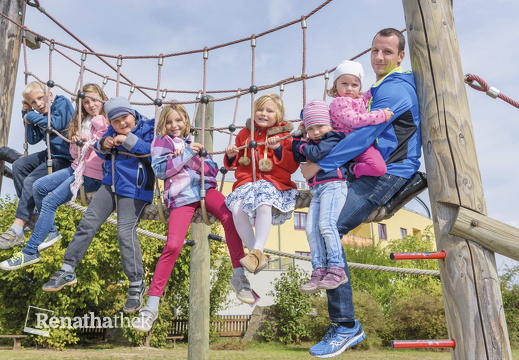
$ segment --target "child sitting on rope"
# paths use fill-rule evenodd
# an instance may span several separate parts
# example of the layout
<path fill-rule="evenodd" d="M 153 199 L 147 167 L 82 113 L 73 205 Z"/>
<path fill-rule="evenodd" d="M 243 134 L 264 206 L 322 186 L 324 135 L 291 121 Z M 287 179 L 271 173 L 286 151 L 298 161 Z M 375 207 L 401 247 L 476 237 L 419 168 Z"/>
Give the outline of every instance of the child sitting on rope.
<path fill-rule="evenodd" d="M 291 175 L 297 170 L 298 165 L 293 156 L 290 137 L 279 141 L 283 136 L 288 135 L 293 128 L 293 124 L 284 121 L 285 108 L 281 99 L 277 94 L 266 94 L 255 100 L 253 108 L 253 121 L 247 120 L 246 128 L 242 129 L 236 136 L 235 145 L 228 146 L 225 151 L 224 166 L 229 169 L 236 169 L 235 174 L 236 181 L 233 186 L 233 192 L 227 196 L 226 203 L 233 215 L 235 225 L 239 234 L 249 251 L 246 257 L 240 260 L 241 264 L 250 272 L 256 274 L 268 265 L 267 258 L 263 252 L 271 225 L 280 225 L 290 218 L 295 207 L 296 197 L 298 193 L 295 183 L 291 179 Z M 255 234 L 252 228 L 250 219 L 255 219 Z M 273 214 L 273 208 L 278 209 L 278 213 Z"/>
<path fill-rule="evenodd" d="M 299 288 L 301 292 L 310 294 L 320 289 L 333 289 L 349 280 L 344 271 L 344 262 L 341 251 L 342 246 L 336 223 L 340 212 L 345 203 L 347 192 L 346 165 L 338 169 L 327 172 L 321 170 L 307 182 L 311 188 L 312 198 L 309 207 L 306 225 L 305 229 L 312 257 L 311 261 L 313 270 L 310 280 Z M 311 161 L 315 163 L 325 157 L 337 143 L 343 139 L 345 135 L 332 129 L 329 110 L 326 102 L 319 100 L 313 100 L 302 109 L 302 127 L 307 137 L 294 136 L 292 145 L 295 160 L 299 162 Z"/>
<path fill-rule="evenodd" d="M 61 239 L 61 235 L 57 230 L 54 222 L 57 208 L 64 203 L 76 198 L 80 186 L 84 185 L 85 192 L 93 192 L 98 190 L 101 184 L 102 175 L 102 159 L 98 156 L 91 146 L 95 143 L 106 133 L 108 126 L 103 107 L 103 103 L 107 98 L 102 88 L 96 84 L 85 84 L 81 91 L 86 95 L 77 101 L 79 105 L 68 129 L 68 137 L 71 141 L 70 146 L 70 153 L 74 159 L 72 165 L 36 180 L 33 186 L 33 194 L 36 207 L 39 211 L 39 216 L 32 234 L 29 240 L 23 249 L 12 257 L 0 263 L 0 268 L 4 270 L 15 270 L 36 263 L 40 261 L 40 252 L 48 248 Z M 81 146 L 76 143 L 82 142 Z"/>
<path fill-rule="evenodd" d="M 48 87 L 40 82 L 35 81 L 27 84 L 22 93 L 23 99 L 22 104 L 22 115 L 24 120 L 26 140 L 29 144 L 34 145 L 47 138 L 47 149 L 20 158 L 14 161 L 12 168 L 14 186 L 19 199 L 14 221 L 10 228 L 0 236 L 0 249 L 7 249 L 24 244 L 24 228 L 31 218 L 35 209 L 35 204 L 33 196 L 33 185 L 36 180 L 48 174 L 49 164 L 54 172 L 70 166 L 72 159 L 69 152 L 69 144 L 52 131 L 48 136 L 46 132 L 50 121 L 50 127 L 57 132 L 64 132 L 68 126 L 74 110 L 72 104 L 66 97 L 59 95 L 55 97 Z"/>
<path fill-rule="evenodd" d="M 346 60 L 340 63 L 336 68 L 334 72 L 334 81 L 332 87 L 328 92 L 328 95 L 334 97 L 329 107 L 330 109 L 331 125 L 335 131 L 341 132 L 346 135 L 359 128 L 369 125 L 377 125 L 389 121 L 393 114 L 389 108 L 371 112 L 367 112 L 367 106 L 371 98 L 371 93 L 368 91 L 361 95 L 362 81 L 364 74 L 363 66 L 358 62 Z M 362 176 L 381 176 L 385 174 L 387 169 L 384 159 L 378 150 L 372 145 L 355 158 L 348 165 L 348 181 L 351 182 Z"/>
<path fill-rule="evenodd" d="M 133 327 L 138 331 L 149 332 L 158 315 L 159 303 L 167 283 L 183 245 L 185 237 L 196 209 L 201 205 L 201 194 L 202 186 L 206 190 L 205 203 L 207 210 L 219 220 L 223 226 L 234 272 L 231 282 L 240 301 L 251 304 L 255 301 L 249 282 L 245 275 L 239 260 L 245 257 L 242 242 L 236 230 L 231 213 L 225 205 L 225 198 L 216 188 L 217 165 L 209 156 L 200 158 L 199 151 L 203 149 L 203 144 L 194 142 L 190 134 L 190 118 L 183 104 L 170 104 L 163 107 L 157 126 L 157 136 L 151 146 L 152 163 L 153 169 L 157 177 L 164 180 L 164 200 L 169 210 L 169 223 L 167 240 L 161 255 L 157 263 L 152 281 L 148 293 L 147 305 L 140 310 L 139 316 L 133 323 Z"/>
<path fill-rule="evenodd" d="M 84 256 L 97 231 L 116 208 L 118 240 L 123 270 L 130 283 L 127 299 L 123 308 L 124 312 L 136 312 L 141 308 L 146 286 L 142 279 L 143 274 L 142 255 L 136 231 L 143 209 L 153 200 L 154 176 L 149 155 L 154 135 L 154 120 L 149 120 L 132 108 L 128 100 L 123 97 L 115 97 L 106 102 L 104 108 L 111 125 L 105 135 L 93 146 L 99 151 L 98 155 L 105 160 L 103 164 L 104 175 L 101 186 L 92 199 L 87 210 L 81 220 L 74 236 L 67 248 L 62 266 L 43 287 L 43 291 L 58 291 L 64 287 L 77 283 L 75 269 Z"/>

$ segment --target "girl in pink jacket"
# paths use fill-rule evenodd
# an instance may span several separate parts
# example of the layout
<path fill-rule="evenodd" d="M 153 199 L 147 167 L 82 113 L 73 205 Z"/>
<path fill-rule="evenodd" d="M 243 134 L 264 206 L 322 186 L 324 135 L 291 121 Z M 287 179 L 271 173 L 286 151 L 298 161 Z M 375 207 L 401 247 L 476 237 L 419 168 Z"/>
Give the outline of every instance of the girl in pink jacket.
<path fill-rule="evenodd" d="M 370 125 L 376 125 L 389 121 L 393 114 L 389 109 L 367 112 L 368 104 L 372 96 L 369 91 L 361 95 L 362 80 L 364 73 L 362 65 L 358 62 L 345 60 L 341 62 L 336 68 L 334 75 L 334 80 L 332 88 L 328 91 L 328 95 L 334 97 L 329 106 L 332 127 L 336 131 L 342 132 L 346 135 L 359 128 Z M 372 144 L 368 149 L 353 159 L 353 163 L 348 166 L 348 181 L 352 181 L 364 175 L 369 176 L 381 176 L 386 173 L 386 164 L 381 154 Z"/>

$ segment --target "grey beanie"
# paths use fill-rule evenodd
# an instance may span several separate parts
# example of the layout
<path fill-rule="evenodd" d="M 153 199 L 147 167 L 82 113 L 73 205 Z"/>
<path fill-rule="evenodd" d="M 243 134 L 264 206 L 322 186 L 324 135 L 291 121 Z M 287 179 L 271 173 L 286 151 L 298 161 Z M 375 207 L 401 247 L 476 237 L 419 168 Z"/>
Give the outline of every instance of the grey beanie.
<path fill-rule="evenodd" d="M 104 105 L 104 109 L 107 115 L 109 122 L 116 118 L 123 115 L 130 114 L 136 116 L 135 110 L 132 107 L 129 101 L 123 96 L 118 96 L 120 97 L 115 97 L 108 100 Z"/>

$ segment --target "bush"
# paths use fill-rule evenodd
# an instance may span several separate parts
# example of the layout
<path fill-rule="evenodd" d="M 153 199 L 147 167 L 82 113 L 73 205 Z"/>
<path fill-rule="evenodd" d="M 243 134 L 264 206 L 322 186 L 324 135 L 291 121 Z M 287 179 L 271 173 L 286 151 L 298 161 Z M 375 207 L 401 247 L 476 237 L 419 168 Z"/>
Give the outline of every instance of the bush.
<path fill-rule="evenodd" d="M 391 332 L 385 340 L 386 344 L 395 339 L 404 339 L 408 340 L 415 339 L 439 339 L 448 338 L 444 308 L 442 295 L 433 295 L 417 289 L 404 298 L 396 299 L 393 303 L 388 315 L 390 319 Z"/>
<path fill-rule="evenodd" d="M 509 337 L 511 346 L 515 348 L 519 347 L 519 283 L 517 282 L 519 279 L 519 264 L 512 267 L 506 267 L 503 273 L 500 277 L 500 281 L 502 294 L 503 303 L 506 319 Z"/>
<path fill-rule="evenodd" d="M 294 342 L 299 343 L 303 340 L 308 339 L 308 329 L 303 320 L 308 315 L 311 310 L 311 301 L 312 295 L 304 294 L 299 291 L 299 287 L 307 280 L 307 273 L 298 268 L 290 267 L 288 271 L 280 276 L 274 284 L 274 289 L 268 293 L 274 297 L 273 311 L 276 319 L 272 321 L 268 320 L 263 324 L 263 330 L 258 333 L 266 341 L 278 341 L 285 344 Z"/>
<path fill-rule="evenodd" d="M 105 223 L 98 232 L 85 256 L 76 269 L 78 283 L 54 293 L 44 292 L 40 289 L 62 265 L 65 251 L 75 232 L 83 214 L 62 205 L 56 215 L 56 222 L 63 239 L 44 252 L 38 264 L 13 271 L 0 271 L 0 332 L 5 333 L 22 333 L 29 305 L 54 311 L 51 316 L 76 317 L 92 312 L 99 317 L 110 317 L 119 316 L 127 294 L 128 281 L 123 273 L 117 241 L 116 227 Z M 165 340 L 175 313 L 187 314 L 189 301 L 189 246 L 179 256 L 167 286 L 160 310 L 160 315 L 153 329 L 152 346 L 165 346 Z M 220 264 L 211 281 L 211 315 L 213 316 L 225 305 L 222 301 L 228 291 L 228 279 L 232 270 L 225 252 L 225 244 L 212 242 L 211 247 L 211 265 Z M 78 343 L 79 339 L 76 329 L 55 328 L 50 330 L 50 337 L 30 335 L 28 342 L 35 342 L 45 347 L 63 349 L 66 345 Z M 140 236 L 140 241 L 145 272 L 143 280 L 149 285 L 164 243 L 154 238 Z M 9 198 L 0 199 L 0 230 L 4 231 L 12 224 L 17 203 Z M 146 334 L 138 333 L 131 327 L 123 327 L 123 333 L 134 345 L 140 345 L 149 341 Z M 162 234 L 166 234 L 166 225 L 156 221 L 140 221 L 140 227 L 151 232 Z M 2 261 L 21 249 L 20 247 L 2 252 Z M 213 225 L 213 231 L 217 231 L 217 225 Z"/>

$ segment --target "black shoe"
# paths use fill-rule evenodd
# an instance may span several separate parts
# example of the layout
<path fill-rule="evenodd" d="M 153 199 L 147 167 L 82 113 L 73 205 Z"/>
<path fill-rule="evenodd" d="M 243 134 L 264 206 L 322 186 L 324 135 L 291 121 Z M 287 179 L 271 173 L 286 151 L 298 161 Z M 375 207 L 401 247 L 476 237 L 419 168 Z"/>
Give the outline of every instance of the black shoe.
<path fill-rule="evenodd" d="M 130 286 L 128 290 L 128 294 L 125 305 L 124 304 L 123 310 L 124 312 L 131 313 L 138 311 L 142 307 L 143 301 L 144 296 L 146 292 L 146 286 L 143 281 L 140 285 Z"/>

